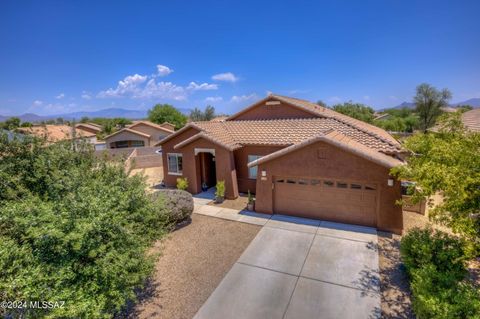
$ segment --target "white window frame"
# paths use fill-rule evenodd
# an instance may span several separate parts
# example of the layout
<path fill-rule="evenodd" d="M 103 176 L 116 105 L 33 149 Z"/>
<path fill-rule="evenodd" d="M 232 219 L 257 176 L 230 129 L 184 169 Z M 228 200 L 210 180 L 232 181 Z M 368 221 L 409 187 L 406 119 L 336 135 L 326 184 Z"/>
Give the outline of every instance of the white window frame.
<path fill-rule="evenodd" d="M 183 154 L 181 153 L 167 153 L 167 166 L 168 174 L 171 175 L 181 176 L 183 173 Z M 176 161 L 176 170 L 178 171 L 174 172 L 170 171 L 170 158 L 171 156 L 175 157 Z M 178 164 L 178 158 L 181 157 L 182 159 L 182 170 L 179 169 Z"/>
<path fill-rule="evenodd" d="M 248 167 L 248 178 L 251 179 L 257 179 L 258 171 L 258 167 L 256 166 L 252 166 L 254 167 Z M 262 157 L 261 155 L 248 155 L 247 158 L 247 163 L 249 163 L 258 159 Z M 253 176 L 252 172 L 255 171 L 255 173 Z"/>

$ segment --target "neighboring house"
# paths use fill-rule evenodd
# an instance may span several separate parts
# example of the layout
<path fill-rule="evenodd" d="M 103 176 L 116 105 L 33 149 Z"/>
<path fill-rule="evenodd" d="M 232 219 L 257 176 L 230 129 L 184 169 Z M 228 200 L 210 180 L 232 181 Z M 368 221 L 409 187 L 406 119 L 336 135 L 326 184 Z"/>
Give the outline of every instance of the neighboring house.
<path fill-rule="evenodd" d="M 370 226 L 400 234 L 403 228 L 402 208 L 395 202 L 401 198 L 401 183 L 388 174 L 392 167 L 403 164 L 400 158 L 404 151 L 398 141 L 382 129 L 304 100 L 276 95 L 270 95 L 221 122 L 193 122 L 159 142 L 163 151 L 164 183 L 174 188 L 178 177 L 188 178 L 190 192 L 199 194 L 203 183 L 213 187 L 217 181 L 225 180 L 226 198 L 233 199 L 250 190 L 256 194 L 255 211 L 262 213 L 277 213 Z"/>
<path fill-rule="evenodd" d="M 92 133 L 76 127 L 75 129 L 68 125 L 39 125 L 37 126 L 28 127 L 22 128 L 18 128 L 18 131 L 25 134 L 29 134 L 34 135 L 41 138 L 46 138 L 47 142 L 52 143 L 65 140 L 80 139 L 85 140 L 94 145 L 97 141 L 95 133 Z"/>
<path fill-rule="evenodd" d="M 174 125 L 167 123 L 160 125 L 147 121 L 137 121 L 133 124 L 105 137 L 106 147 L 111 148 L 143 147 L 153 146 L 166 137 L 174 132 Z"/>
<path fill-rule="evenodd" d="M 102 127 L 101 126 L 94 123 L 79 123 L 74 126 L 78 129 L 79 129 L 92 133 L 97 134 L 101 132 L 102 131 Z"/>
<path fill-rule="evenodd" d="M 461 117 L 463 124 L 467 130 L 474 132 L 480 132 L 480 108 L 477 108 L 463 113 Z"/>

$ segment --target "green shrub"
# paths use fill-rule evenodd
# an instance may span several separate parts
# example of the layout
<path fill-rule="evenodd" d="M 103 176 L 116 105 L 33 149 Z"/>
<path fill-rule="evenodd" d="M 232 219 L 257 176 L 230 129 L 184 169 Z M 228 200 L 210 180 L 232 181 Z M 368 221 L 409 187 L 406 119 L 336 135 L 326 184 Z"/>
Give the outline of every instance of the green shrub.
<path fill-rule="evenodd" d="M 176 186 L 178 190 L 187 190 L 188 186 L 188 179 L 186 178 L 177 178 L 177 182 Z"/>
<path fill-rule="evenodd" d="M 451 236 L 446 233 L 428 228 L 427 229 L 413 228 L 408 234 L 403 237 L 401 244 L 401 249 L 402 259 L 406 267 L 407 271 L 418 268 L 421 268 L 429 264 L 433 264 L 439 272 L 445 272 L 452 273 L 456 278 L 460 279 L 464 277 L 466 273 L 465 262 L 467 258 L 464 251 L 464 245 L 463 241 Z"/>
<path fill-rule="evenodd" d="M 186 219 L 191 216 L 194 209 L 194 205 L 192 195 L 186 191 L 180 190 L 170 190 L 166 189 L 164 190 L 160 190 L 156 192 L 152 195 L 154 200 L 158 200 L 160 204 L 160 208 L 165 210 L 165 215 L 167 215 L 169 222 L 173 223 L 177 223 Z"/>
<path fill-rule="evenodd" d="M 423 229 L 415 228 L 403 237 L 401 244 L 401 256 L 409 276 L 411 289 L 413 294 L 412 303 L 414 311 L 418 318 L 480 318 L 480 293 L 472 284 L 464 279 L 467 273 L 465 262 L 467 258 L 464 249 L 465 245 L 463 241 L 446 233 L 429 229 Z"/>
<path fill-rule="evenodd" d="M 141 287 L 153 269 L 153 258 L 146 257 L 146 252 L 154 240 L 166 233 L 167 215 L 158 213 L 158 208 L 145 191 L 145 184 L 140 176 L 128 177 L 121 166 L 107 163 L 94 157 L 92 152 L 77 144 L 75 152 L 71 143 L 44 144 L 40 141 L 26 138 L 22 141 L 9 142 L 0 135 L 0 296 L 2 300 L 26 300 L 65 301 L 64 308 L 44 309 L 0 309 L 0 317 L 101 318 L 111 317 L 123 307 L 128 299 L 135 299 L 135 290 Z"/>
<path fill-rule="evenodd" d="M 216 185 L 216 194 L 215 192 L 216 197 L 220 198 L 224 198 L 225 194 L 225 181 L 218 181 Z"/>

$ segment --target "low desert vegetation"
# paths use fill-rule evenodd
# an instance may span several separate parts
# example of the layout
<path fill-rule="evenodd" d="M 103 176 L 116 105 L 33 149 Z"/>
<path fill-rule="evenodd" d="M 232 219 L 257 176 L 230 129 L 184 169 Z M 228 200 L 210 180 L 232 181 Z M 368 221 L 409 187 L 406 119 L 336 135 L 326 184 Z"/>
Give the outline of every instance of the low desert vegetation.
<path fill-rule="evenodd" d="M 167 189 L 156 191 L 153 195 L 154 200 L 158 201 L 161 205 L 168 213 L 169 223 L 176 224 L 186 220 L 190 217 L 194 209 L 193 199 L 191 194 L 183 190 Z"/>
<path fill-rule="evenodd" d="M 169 199 L 162 196 L 152 196 L 146 193 L 144 181 L 138 176 L 128 177 L 121 165 L 116 165 L 94 157 L 90 148 L 65 142 L 48 145 L 43 141 L 28 137 L 11 141 L 3 133 L 0 140 L 0 300 L 33 301 L 37 300 L 65 302 L 64 307 L 41 310 L 37 309 L 0 309 L 1 317 L 35 318 L 39 317 L 60 318 L 109 318 L 122 309 L 126 302 L 135 299 L 135 291 L 142 287 L 152 270 L 155 257 L 145 254 L 153 242 L 168 232 L 176 221 L 184 219 L 190 209 L 186 196 L 181 195 L 174 205 L 181 202 L 187 203 L 177 211 L 173 210 Z"/>
<path fill-rule="evenodd" d="M 187 190 L 188 186 L 189 186 L 187 178 L 177 178 L 176 182 L 176 186 L 178 190 L 183 190 L 183 191 Z"/>
<path fill-rule="evenodd" d="M 414 228 L 401 241 L 401 255 L 410 280 L 410 285 L 413 296 L 412 305 L 417 318 L 421 319 L 428 318 L 443 318 L 447 319 L 462 318 L 480 318 L 480 292 L 467 278 L 466 260 L 470 259 L 463 239 L 430 228 L 424 229 Z"/>
<path fill-rule="evenodd" d="M 460 120 L 461 113 L 444 114 L 439 118 L 435 132 L 419 132 L 405 140 L 404 146 L 412 152 L 407 160 L 408 165 L 396 167 L 392 172 L 401 179 L 415 181 L 417 187 L 411 188 L 413 202 L 417 202 L 436 194 L 442 194 L 443 201 L 429 211 L 429 218 L 434 222 L 445 226 L 452 231 L 453 235 L 430 229 L 414 229 L 405 235 L 401 243 L 401 255 L 410 279 L 410 285 L 413 297 L 413 308 L 418 318 L 480 318 L 480 290 L 467 275 L 467 261 L 479 260 L 480 254 L 480 162 L 480 134 L 465 131 Z"/>

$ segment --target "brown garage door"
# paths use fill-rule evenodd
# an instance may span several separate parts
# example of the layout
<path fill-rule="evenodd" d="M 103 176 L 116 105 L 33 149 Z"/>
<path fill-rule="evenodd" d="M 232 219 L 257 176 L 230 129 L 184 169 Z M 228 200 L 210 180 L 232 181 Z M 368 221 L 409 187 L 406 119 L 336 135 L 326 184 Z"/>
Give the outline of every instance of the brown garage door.
<path fill-rule="evenodd" d="M 369 226 L 376 226 L 377 194 L 377 185 L 373 183 L 319 178 L 287 177 L 274 177 L 273 201 L 273 208 L 275 213 L 292 215 Z"/>

